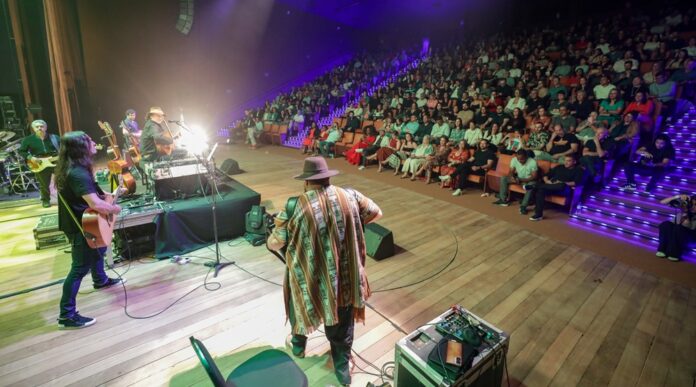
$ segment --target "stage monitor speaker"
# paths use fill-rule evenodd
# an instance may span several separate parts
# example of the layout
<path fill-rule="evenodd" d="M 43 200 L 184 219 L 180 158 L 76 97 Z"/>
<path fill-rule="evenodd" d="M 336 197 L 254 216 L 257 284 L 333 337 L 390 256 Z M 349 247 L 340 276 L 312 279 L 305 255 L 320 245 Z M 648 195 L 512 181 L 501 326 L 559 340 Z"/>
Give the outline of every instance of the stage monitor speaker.
<path fill-rule="evenodd" d="M 365 230 L 365 239 L 367 255 L 377 260 L 380 260 L 394 255 L 395 249 L 392 232 L 388 229 L 376 223 L 371 223 L 366 225 Z"/>
<path fill-rule="evenodd" d="M 224 174 L 229 175 L 233 175 L 242 173 L 242 171 L 239 167 L 239 165 L 237 161 L 233 159 L 226 159 L 221 166 L 220 169 Z"/>

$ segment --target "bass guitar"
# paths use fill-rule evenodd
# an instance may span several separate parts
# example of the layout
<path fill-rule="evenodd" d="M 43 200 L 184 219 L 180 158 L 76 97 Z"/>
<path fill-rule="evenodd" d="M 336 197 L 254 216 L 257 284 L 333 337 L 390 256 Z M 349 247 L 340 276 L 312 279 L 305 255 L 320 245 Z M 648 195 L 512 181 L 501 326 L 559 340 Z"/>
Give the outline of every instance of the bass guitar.
<path fill-rule="evenodd" d="M 82 219 L 82 227 L 87 244 L 93 249 L 111 246 L 114 227 L 118 216 L 114 214 L 101 214 L 88 207 L 83 214 Z M 104 199 L 107 203 L 112 204 L 116 203 L 123 186 L 123 182 L 120 178 L 119 185 L 111 195 L 107 195 Z"/>

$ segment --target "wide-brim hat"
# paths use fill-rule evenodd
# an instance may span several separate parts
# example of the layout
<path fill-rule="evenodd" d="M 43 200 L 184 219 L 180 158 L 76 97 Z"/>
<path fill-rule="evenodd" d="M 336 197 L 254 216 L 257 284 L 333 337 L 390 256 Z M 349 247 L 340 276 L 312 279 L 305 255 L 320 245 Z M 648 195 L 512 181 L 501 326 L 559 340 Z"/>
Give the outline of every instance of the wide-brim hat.
<path fill-rule="evenodd" d="M 295 179 L 302 180 L 317 180 L 327 178 L 339 174 L 339 170 L 329 170 L 326 160 L 322 157 L 309 157 L 304 160 L 303 173 L 298 175 L 294 176 Z"/>
<path fill-rule="evenodd" d="M 159 107 L 151 107 L 148 113 L 148 116 L 153 114 L 157 114 L 163 116 L 165 116 L 165 114 L 163 110 Z"/>

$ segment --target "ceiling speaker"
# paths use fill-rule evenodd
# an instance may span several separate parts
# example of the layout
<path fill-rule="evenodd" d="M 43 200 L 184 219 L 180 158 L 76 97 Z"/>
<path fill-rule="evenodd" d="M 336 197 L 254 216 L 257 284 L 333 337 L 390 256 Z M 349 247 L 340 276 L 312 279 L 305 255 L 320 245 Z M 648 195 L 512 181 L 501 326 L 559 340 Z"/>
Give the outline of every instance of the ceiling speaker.
<path fill-rule="evenodd" d="M 191 29 L 193 23 L 194 11 L 194 0 L 180 0 L 180 11 L 178 19 L 176 26 L 177 30 L 183 34 L 188 35 Z"/>

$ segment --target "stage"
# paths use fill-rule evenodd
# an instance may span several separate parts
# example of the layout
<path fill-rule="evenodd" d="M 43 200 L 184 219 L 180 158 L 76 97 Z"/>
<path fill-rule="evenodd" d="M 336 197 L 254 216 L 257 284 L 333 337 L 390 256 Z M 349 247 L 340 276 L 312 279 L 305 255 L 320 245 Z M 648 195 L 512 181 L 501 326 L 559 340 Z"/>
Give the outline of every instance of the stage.
<path fill-rule="evenodd" d="M 355 188 L 373 198 L 385 212 L 380 224 L 393 231 L 398 255 L 379 261 L 368 258 L 366 271 L 373 292 L 365 326 L 357 323 L 354 348 L 364 360 L 356 357 L 357 366 L 371 373 L 378 373 L 368 362 L 379 368 L 394 357 L 394 345 L 399 339 L 458 302 L 512 336 L 507 361 L 512 386 L 568 385 L 691 385 L 696 352 L 696 324 L 689 324 L 696 316 L 696 289 L 608 257 L 490 214 L 504 209 L 473 210 L 461 204 L 483 198 L 445 199 L 437 190 L 431 195 L 407 188 L 409 183 L 371 170 L 359 172 L 341 160 L 330 160 L 331 167 L 343 170 L 334 183 Z M 115 270 L 127 277 L 127 316 L 124 288 L 116 287 L 95 292 L 86 278 L 77 300 L 80 313 L 97 318 L 96 325 L 79 331 L 57 331 L 59 285 L 0 300 L 0 385 L 175 385 L 210 385 L 187 339 L 193 335 L 205 343 L 225 375 L 243 360 L 267 347 L 283 348 L 287 333 L 280 285 L 285 267 L 263 247 L 253 247 L 240 237 L 221 243 L 222 261 L 235 261 L 237 265 L 224 268 L 216 280 L 204 264 L 215 257 L 212 245 L 192 251 L 187 265 L 146 258 L 120 263 Z M 35 251 L 30 233 L 37 214 L 44 212 L 37 205 L 0 212 L 4 232 L 0 269 L 2 294 L 63 278 L 70 258 L 61 248 Z M 223 156 L 236 158 L 247 172 L 234 178 L 261 196 L 261 203 L 272 213 L 283 207 L 287 198 L 302 191 L 302 182 L 291 179 L 302 167 L 301 157 L 269 146 L 254 152 L 237 146 L 219 149 Z M 319 331 L 309 339 L 306 358 L 295 360 L 308 376 L 312 387 L 337 383 L 328 363 L 328 343 Z M 381 380 L 356 368 L 353 378 L 356 387 Z"/>

